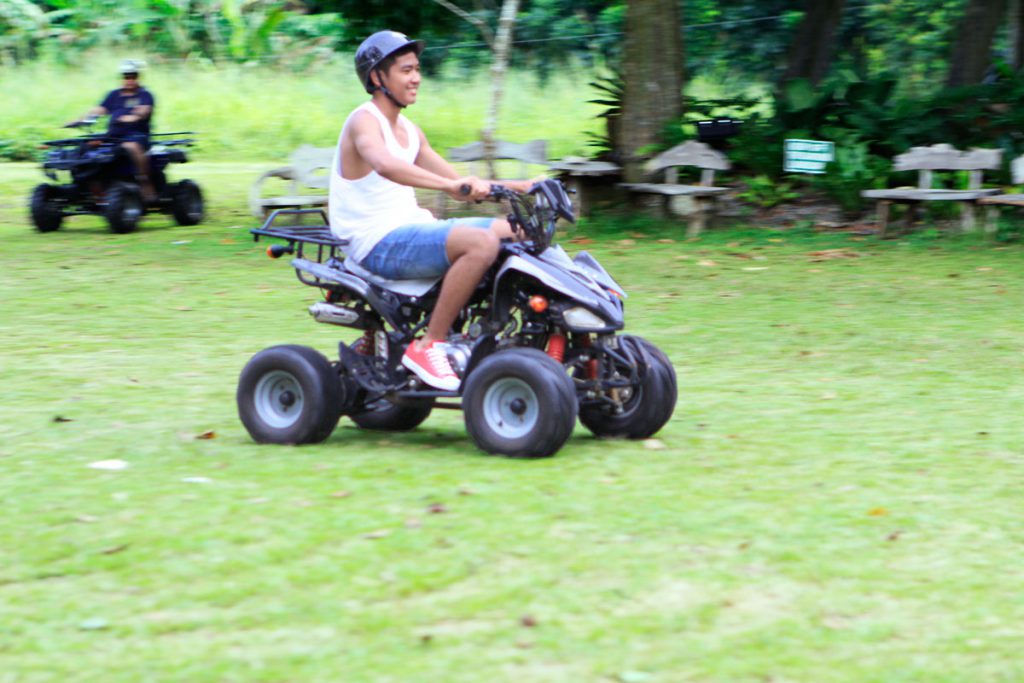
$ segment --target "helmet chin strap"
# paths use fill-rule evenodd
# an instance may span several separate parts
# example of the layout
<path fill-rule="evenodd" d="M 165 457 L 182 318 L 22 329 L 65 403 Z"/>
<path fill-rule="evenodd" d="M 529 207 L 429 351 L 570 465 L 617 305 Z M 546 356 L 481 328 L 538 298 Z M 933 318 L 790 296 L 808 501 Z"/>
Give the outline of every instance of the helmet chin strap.
<path fill-rule="evenodd" d="M 404 109 L 407 105 L 399 101 L 387 87 L 383 85 L 383 75 L 379 69 L 376 70 L 381 85 L 376 86 L 377 89 L 381 91 L 400 109 Z"/>

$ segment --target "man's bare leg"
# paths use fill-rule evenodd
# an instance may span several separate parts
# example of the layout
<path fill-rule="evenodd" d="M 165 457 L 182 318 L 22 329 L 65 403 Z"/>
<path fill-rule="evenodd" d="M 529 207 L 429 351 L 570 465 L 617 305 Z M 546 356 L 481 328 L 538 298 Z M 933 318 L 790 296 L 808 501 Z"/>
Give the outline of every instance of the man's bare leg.
<path fill-rule="evenodd" d="M 140 188 L 145 200 L 150 201 L 156 199 L 156 194 L 149 177 L 148 159 L 141 145 L 135 142 L 125 142 L 121 144 L 128 152 L 135 166 L 140 182 Z"/>
<path fill-rule="evenodd" d="M 469 300 L 484 275 L 497 257 L 500 239 L 513 236 L 509 223 L 503 219 L 496 219 L 488 231 L 473 227 L 455 225 L 449 234 L 446 246 L 449 260 L 452 264 L 445 275 L 441 290 L 425 335 L 417 343 L 418 348 L 423 348 L 429 343 L 446 340 L 448 332 L 461 310 Z"/>

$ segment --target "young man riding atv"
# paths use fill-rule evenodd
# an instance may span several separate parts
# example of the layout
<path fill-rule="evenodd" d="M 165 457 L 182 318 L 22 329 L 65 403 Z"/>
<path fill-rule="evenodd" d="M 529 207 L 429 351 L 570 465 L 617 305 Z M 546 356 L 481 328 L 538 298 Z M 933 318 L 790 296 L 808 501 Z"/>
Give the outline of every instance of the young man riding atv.
<path fill-rule="evenodd" d="M 151 120 L 156 99 L 140 82 L 141 73 L 145 65 L 142 61 L 129 59 L 122 62 L 119 69 L 122 81 L 121 86 L 107 94 L 101 103 L 89 110 L 81 119 L 71 122 L 69 126 L 100 116 L 109 115 L 108 135 L 122 140 L 121 147 L 127 151 L 133 161 L 144 200 L 150 202 L 157 197 L 150 177 L 146 152 L 150 146 Z"/>
<path fill-rule="evenodd" d="M 355 60 L 357 76 L 372 98 L 350 114 L 341 131 L 330 177 L 329 215 L 332 232 L 349 243 L 344 247 L 347 257 L 375 275 L 391 279 L 411 279 L 444 276 L 439 296 L 424 336 L 409 345 L 401 362 L 430 386 L 451 392 L 459 388 L 460 380 L 451 367 L 442 344 L 458 314 L 498 255 L 500 239 L 516 237 L 506 219 L 460 218 L 437 221 L 429 211 L 418 206 L 413 188 L 440 190 L 459 200 L 478 201 L 488 196 L 492 183 L 472 176 L 463 177 L 431 147 L 423 132 L 401 112 L 416 101 L 421 79 L 419 57 L 425 44 L 393 31 L 380 31 L 367 38 L 358 48 Z M 501 181 L 507 188 L 526 193 L 533 181 Z"/>

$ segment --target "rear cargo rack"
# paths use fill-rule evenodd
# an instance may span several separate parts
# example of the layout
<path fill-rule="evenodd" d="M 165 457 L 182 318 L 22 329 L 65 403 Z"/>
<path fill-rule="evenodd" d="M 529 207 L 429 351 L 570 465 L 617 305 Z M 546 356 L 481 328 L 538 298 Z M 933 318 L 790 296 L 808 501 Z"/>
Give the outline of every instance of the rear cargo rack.
<path fill-rule="evenodd" d="M 293 254 L 292 264 L 300 281 L 310 286 L 323 287 L 339 284 L 351 289 L 360 283 L 359 279 L 336 268 L 344 256 L 340 248 L 348 244 L 347 240 L 340 239 L 331 232 L 325 212 L 321 209 L 278 209 L 271 213 L 261 227 L 250 230 L 256 242 L 263 236 L 288 241 L 288 247 L 268 247 L 268 254 L 275 258 L 288 254 Z M 303 221 L 307 217 L 319 218 L 320 224 L 307 224 Z"/>

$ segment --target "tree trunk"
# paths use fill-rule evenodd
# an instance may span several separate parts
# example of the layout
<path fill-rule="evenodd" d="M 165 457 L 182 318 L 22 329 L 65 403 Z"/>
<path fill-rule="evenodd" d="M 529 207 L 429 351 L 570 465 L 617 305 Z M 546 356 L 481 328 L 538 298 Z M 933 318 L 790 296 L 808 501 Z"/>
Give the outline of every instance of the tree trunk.
<path fill-rule="evenodd" d="M 504 0 L 494 43 L 491 70 L 491 97 L 481 137 L 483 143 L 489 178 L 496 178 L 494 154 L 496 150 L 495 132 L 497 127 L 501 99 L 503 94 L 503 84 L 508 62 L 513 30 L 520 0 Z"/>
<path fill-rule="evenodd" d="M 955 87 L 980 83 L 991 63 L 991 50 L 996 31 L 1006 21 L 1008 0 L 968 0 L 967 8 L 954 36 L 946 86 Z"/>
<path fill-rule="evenodd" d="M 797 78 L 804 78 L 816 85 L 826 74 L 830 67 L 835 45 L 835 38 L 846 0 L 806 0 L 806 11 L 797 31 L 795 39 L 789 52 L 787 68 L 783 76 L 783 82 Z"/>
<path fill-rule="evenodd" d="M 1016 71 L 1024 67 L 1024 13 L 1021 0 L 1009 0 L 1009 37 L 1008 41 L 1010 53 L 1011 66 Z"/>
<path fill-rule="evenodd" d="M 642 164 L 647 148 L 658 140 L 666 123 L 679 117 L 682 112 L 683 60 L 682 25 L 679 8 L 679 0 L 631 0 L 627 3 L 623 77 L 625 82 L 623 101 L 621 148 L 619 152 L 623 162 L 625 179 L 634 183 L 643 179 Z"/>

